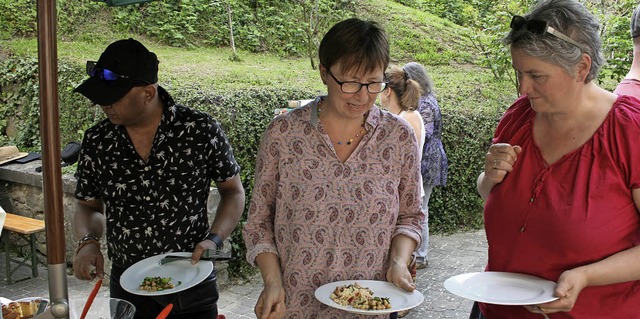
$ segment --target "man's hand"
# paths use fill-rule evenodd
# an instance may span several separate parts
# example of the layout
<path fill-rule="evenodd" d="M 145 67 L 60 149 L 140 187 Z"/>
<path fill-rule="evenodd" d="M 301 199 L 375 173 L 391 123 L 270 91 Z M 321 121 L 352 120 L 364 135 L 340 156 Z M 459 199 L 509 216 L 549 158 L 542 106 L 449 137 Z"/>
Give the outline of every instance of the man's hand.
<path fill-rule="evenodd" d="M 191 264 L 196 264 L 200 259 L 205 250 L 215 250 L 218 248 L 214 242 L 210 240 L 204 240 L 199 243 L 196 246 L 191 256 Z"/>
<path fill-rule="evenodd" d="M 104 276 L 104 259 L 100 249 L 99 245 L 91 243 L 86 245 L 79 250 L 74 258 L 73 267 L 75 277 L 82 280 L 93 280 L 97 275 L 101 280 Z M 95 269 L 95 273 L 91 271 Z"/>

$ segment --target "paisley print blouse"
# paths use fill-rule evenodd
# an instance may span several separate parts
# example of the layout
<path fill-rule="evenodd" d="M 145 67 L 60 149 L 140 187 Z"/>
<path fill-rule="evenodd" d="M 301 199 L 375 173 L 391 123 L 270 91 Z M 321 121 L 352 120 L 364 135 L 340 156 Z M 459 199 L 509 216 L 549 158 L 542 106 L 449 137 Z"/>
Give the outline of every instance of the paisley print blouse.
<path fill-rule="evenodd" d="M 286 291 L 287 318 L 311 319 L 316 318 L 342 318 L 348 313 L 325 306 L 315 299 L 314 292 L 316 288 L 327 283 L 343 280 L 385 280 L 390 246 L 393 237 L 402 234 L 421 242 L 421 223 L 424 216 L 420 211 L 420 165 L 416 138 L 408 123 L 373 105 L 365 124 L 367 132 L 356 149 L 344 163 L 339 160 L 330 140 L 317 116 L 318 100 L 275 118 L 264 134 L 256 163 L 255 183 L 250 204 L 248 220 L 243 233 L 247 249 L 247 260 L 253 264 L 258 253 L 271 252 L 279 255 L 282 271 L 283 284 Z M 350 313 L 348 318 L 359 318 Z"/>

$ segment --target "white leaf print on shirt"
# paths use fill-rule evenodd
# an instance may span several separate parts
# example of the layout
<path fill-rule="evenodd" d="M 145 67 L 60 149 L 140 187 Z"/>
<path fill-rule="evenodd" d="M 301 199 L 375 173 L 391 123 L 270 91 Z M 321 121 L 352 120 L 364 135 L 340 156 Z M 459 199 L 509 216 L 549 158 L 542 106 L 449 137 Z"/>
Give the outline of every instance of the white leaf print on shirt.
<path fill-rule="evenodd" d="M 122 191 L 126 191 L 127 186 L 125 185 L 127 184 L 120 183 L 116 183 L 115 185 L 118 191 L 118 195 L 121 195 L 122 193 Z"/>

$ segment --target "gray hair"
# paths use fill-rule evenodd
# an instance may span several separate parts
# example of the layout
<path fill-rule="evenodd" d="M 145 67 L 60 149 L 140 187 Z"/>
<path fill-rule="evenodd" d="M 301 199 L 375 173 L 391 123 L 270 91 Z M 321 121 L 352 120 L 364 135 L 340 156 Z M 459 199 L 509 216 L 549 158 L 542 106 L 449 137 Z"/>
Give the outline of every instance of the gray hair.
<path fill-rule="evenodd" d="M 630 27 L 631 35 L 634 39 L 640 36 L 640 5 L 638 5 L 634 11 L 631 18 Z"/>
<path fill-rule="evenodd" d="M 433 83 L 424 66 L 419 63 L 415 62 L 410 62 L 405 64 L 402 68 L 407 75 L 408 78 L 416 81 L 420 86 L 422 90 L 422 95 L 425 96 L 433 92 Z"/>
<path fill-rule="evenodd" d="M 574 0 L 541 0 L 523 17 L 527 20 L 542 20 L 547 21 L 548 25 L 567 36 L 579 44 L 580 48 L 562 39 L 550 34 L 540 35 L 535 34 L 524 28 L 517 30 L 512 29 L 503 40 L 504 44 L 521 49 L 528 55 L 550 62 L 564 68 L 568 74 L 575 75 L 576 71 L 575 67 L 585 53 L 591 57 L 591 68 L 585 79 L 585 84 L 596 78 L 605 61 L 601 49 L 601 40 L 599 34 L 599 22 L 583 5 Z"/>

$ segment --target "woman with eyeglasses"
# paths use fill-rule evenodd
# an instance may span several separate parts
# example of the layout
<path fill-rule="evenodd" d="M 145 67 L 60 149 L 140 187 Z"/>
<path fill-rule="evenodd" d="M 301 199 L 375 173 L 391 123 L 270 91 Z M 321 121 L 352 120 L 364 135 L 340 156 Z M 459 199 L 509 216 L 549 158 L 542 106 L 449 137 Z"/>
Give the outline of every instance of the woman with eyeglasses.
<path fill-rule="evenodd" d="M 597 86 L 596 77 L 603 62 L 598 23 L 582 4 L 572 0 L 540 1 L 527 15 L 513 17 L 511 30 L 503 41 L 510 46 L 513 66 L 518 76 L 520 97 L 504 114 L 498 125 L 477 184 L 480 195 L 485 199 L 484 218 L 489 250 L 487 271 L 522 273 L 543 278 L 557 283 L 553 292 L 557 300 L 524 306 L 508 306 L 485 303 L 475 304 L 471 318 L 640 318 L 640 214 L 640 142 L 640 107 L 637 100 L 613 94 Z"/>
<path fill-rule="evenodd" d="M 259 268 L 265 285 L 254 309 L 258 318 L 389 318 L 389 315 L 368 316 L 350 313 L 323 304 L 313 295 L 317 288 L 326 284 L 345 280 L 354 283 L 364 280 L 387 281 L 407 291 L 415 289 L 407 264 L 415 247 L 421 241 L 420 184 L 420 163 L 416 138 L 410 125 L 396 116 L 377 107 L 374 103 L 387 84 L 384 74 L 389 62 L 389 45 L 384 31 L 374 22 L 353 18 L 337 23 L 324 35 L 319 48 L 320 76 L 327 89 L 327 95 L 316 98 L 313 102 L 276 117 L 264 133 L 256 162 L 255 181 L 247 221 L 243 233 L 247 251 L 247 260 Z M 329 300 L 329 293 L 321 298 Z"/>

